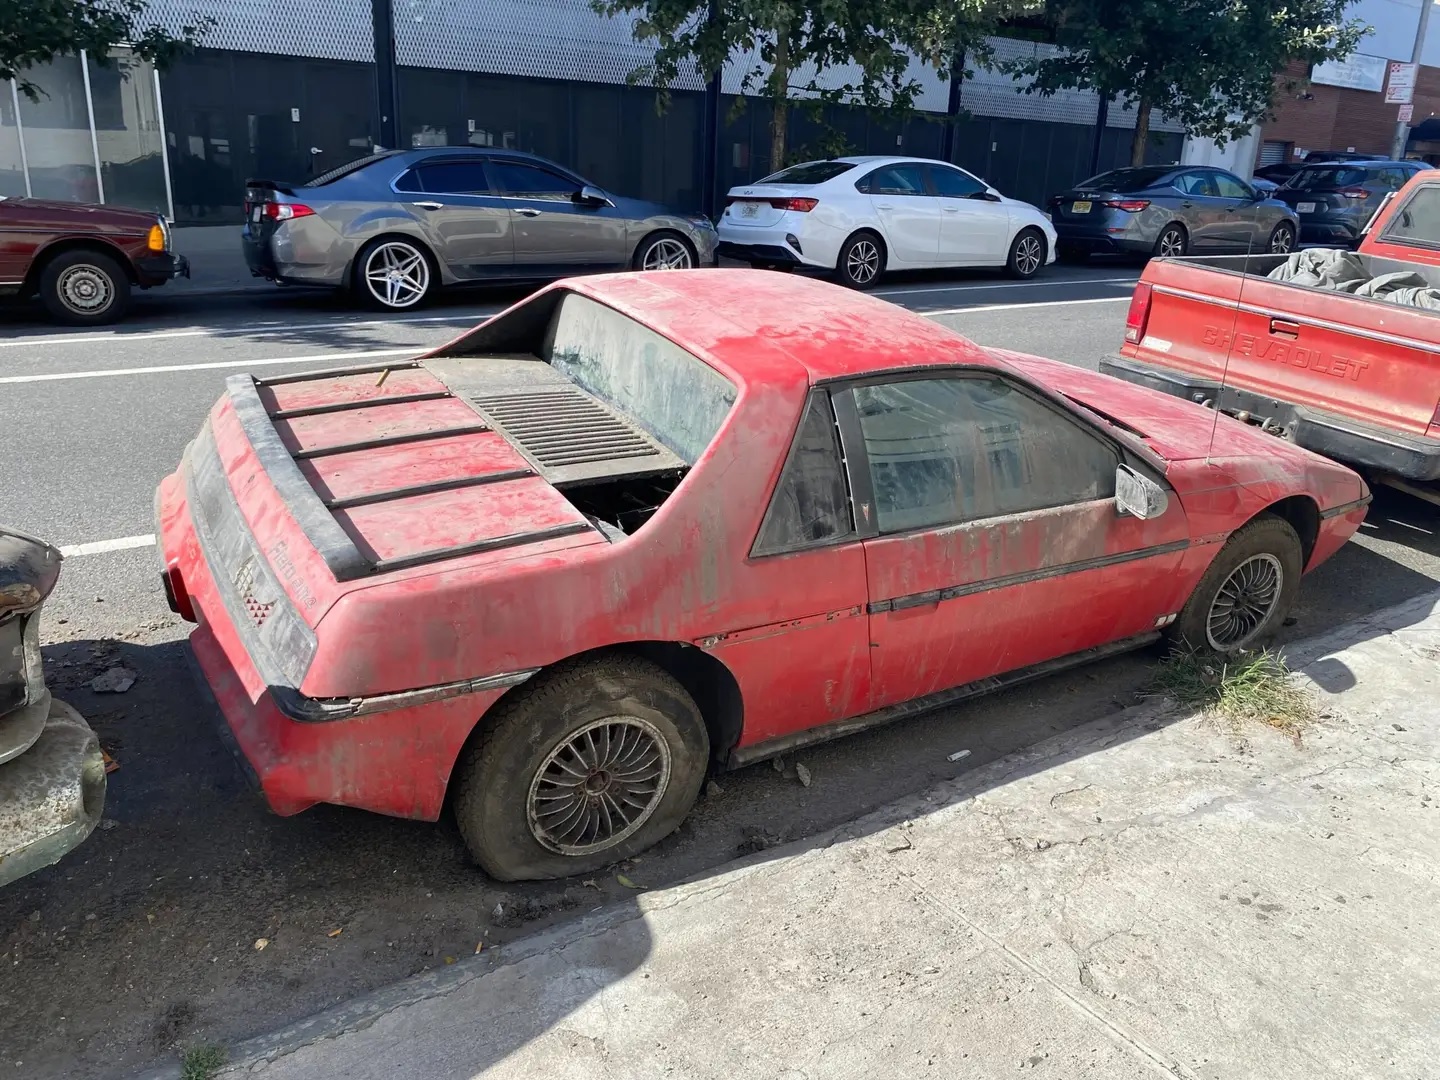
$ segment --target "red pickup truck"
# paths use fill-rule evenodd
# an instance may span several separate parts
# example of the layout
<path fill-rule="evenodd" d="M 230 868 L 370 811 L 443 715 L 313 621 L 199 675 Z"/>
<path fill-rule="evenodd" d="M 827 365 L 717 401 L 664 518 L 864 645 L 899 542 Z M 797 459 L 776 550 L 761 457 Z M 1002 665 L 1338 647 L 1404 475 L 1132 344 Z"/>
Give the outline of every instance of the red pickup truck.
<path fill-rule="evenodd" d="M 1307 250 L 1285 255 L 1156 259 L 1144 272 L 1131 302 L 1121 354 L 1103 359 L 1101 372 L 1213 407 L 1365 472 L 1372 479 L 1440 503 L 1440 437 L 1440 171 L 1422 172 L 1380 205 L 1357 251 Z"/>

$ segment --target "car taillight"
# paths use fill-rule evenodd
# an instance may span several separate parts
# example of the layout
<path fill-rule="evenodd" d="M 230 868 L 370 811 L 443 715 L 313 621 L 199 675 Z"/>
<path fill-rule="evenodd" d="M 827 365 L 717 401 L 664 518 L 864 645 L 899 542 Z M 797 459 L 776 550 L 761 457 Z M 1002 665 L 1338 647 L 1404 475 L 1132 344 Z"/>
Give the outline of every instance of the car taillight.
<path fill-rule="evenodd" d="M 781 198 L 769 200 L 771 206 L 775 209 L 783 211 L 793 211 L 807 213 L 813 209 L 818 204 L 819 200 L 814 198 Z"/>
<path fill-rule="evenodd" d="M 1370 193 L 1365 188 L 1348 188 L 1340 189 L 1337 194 L 1350 199 L 1364 199 L 1368 198 Z"/>
<path fill-rule="evenodd" d="M 1125 339 L 1127 343 L 1137 344 L 1144 338 L 1148 320 L 1153 290 L 1150 284 L 1141 281 L 1136 287 L 1126 317 Z"/>
<path fill-rule="evenodd" d="M 1150 202 L 1146 200 L 1110 200 L 1101 204 L 1104 206 L 1132 213 L 1142 212 L 1150 206 Z"/>
<path fill-rule="evenodd" d="M 284 221 L 296 218 L 314 215 L 315 211 L 311 208 L 303 204 L 276 203 L 272 202 L 264 204 L 264 213 L 266 217 L 278 221 Z"/>

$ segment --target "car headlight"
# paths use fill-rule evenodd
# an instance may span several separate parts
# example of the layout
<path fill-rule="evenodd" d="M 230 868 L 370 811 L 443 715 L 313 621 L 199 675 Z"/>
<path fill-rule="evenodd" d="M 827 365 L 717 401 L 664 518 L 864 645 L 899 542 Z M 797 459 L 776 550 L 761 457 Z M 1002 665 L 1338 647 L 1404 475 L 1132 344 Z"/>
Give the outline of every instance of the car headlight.
<path fill-rule="evenodd" d="M 695 215 L 688 218 L 691 224 L 703 230 L 714 230 L 714 224 L 707 216 L 701 215 Z"/>

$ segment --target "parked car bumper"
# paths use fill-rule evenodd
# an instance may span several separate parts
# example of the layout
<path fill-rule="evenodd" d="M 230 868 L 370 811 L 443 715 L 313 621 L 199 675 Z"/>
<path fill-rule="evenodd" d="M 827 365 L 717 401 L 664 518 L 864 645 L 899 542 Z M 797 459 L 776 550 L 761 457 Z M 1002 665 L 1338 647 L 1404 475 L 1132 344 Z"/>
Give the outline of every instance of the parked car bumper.
<path fill-rule="evenodd" d="M 298 720 L 286 712 L 305 700 L 293 688 L 270 685 L 255 662 L 223 596 L 191 511 L 188 454 L 180 470 L 163 480 L 156 495 L 156 533 L 166 594 L 174 610 L 197 623 L 189 642 L 201 682 L 216 707 L 210 714 L 220 719 L 221 737 L 273 812 L 287 817 L 319 803 L 344 805 L 398 817 L 434 820 L 440 815 L 452 767 L 472 728 L 505 691 L 484 691 L 403 708 L 334 720 Z"/>
<path fill-rule="evenodd" d="M 157 287 L 176 277 L 190 278 L 190 263 L 187 257 L 170 252 L 165 252 L 156 255 L 138 258 L 133 261 L 138 284 L 144 288 Z"/>
<path fill-rule="evenodd" d="M 343 287 L 353 251 L 336 251 L 335 245 L 323 246 L 313 242 L 290 226 L 266 239 L 254 236 L 248 224 L 242 228 L 241 241 L 242 251 L 252 275 L 278 283 L 327 287 Z M 337 239 L 336 234 L 330 229 L 330 238 Z"/>
<path fill-rule="evenodd" d="M 1310 244 L 1350 247 L 1358 243 L 1363 226 L 1369 219 L 1368 213 L 1363 220 L 1351 216 L 1329 215 L 1305 215 L 1300 218 L 1299 238 L 1301 243 Z"/>
<path fill-rule="evenodd" d="M 1125 357 L 1110 355 L 1100 361 L 1100 373 L 1192 401 L 1217 403 L 1223 411 L 1256 419 L 1267 418 L 1272 426 L 1282 428 L 1288 441 L 1342 463 L 1419 481 L 1440 480 L 1440 440 L 1370 426 L 1351 419 L 1231 386 L 1187 372 L 1162 367 Z"/>
<path fill-rule="evenodd" d="M 1149 253 L 1153 248 L 1157 237 L 1148 235 L 1144 224 L 1130 215 L 1125 215 L 1132 220 L 1114 220 L 1105 215 L 1084 224 L 1061 220 L 1054 221 L 1057 246 L 1062 249 L 1095 253 Z"/>
<path fill-rule="evenodd" d="M 785 213 L 773 226 L 747 226 L 731 224 L 722 217 L 718 230 L 718 253 L 720 257 L 758 264 L 800 266 L 829 270 L 834 269 L 847 234 L 841 230 L 824 224 L 810 215 L 796 212 Z"/>

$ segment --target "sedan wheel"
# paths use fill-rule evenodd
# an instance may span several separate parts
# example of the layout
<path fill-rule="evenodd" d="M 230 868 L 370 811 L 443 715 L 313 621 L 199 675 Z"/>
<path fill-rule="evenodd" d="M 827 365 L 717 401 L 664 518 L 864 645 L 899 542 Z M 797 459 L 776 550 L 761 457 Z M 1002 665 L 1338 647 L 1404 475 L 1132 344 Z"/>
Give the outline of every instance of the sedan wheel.
<path fill-rule="evenodd" d="M 98 252 L 79 250 L 59 255 L 46 264 L 41 272 L 38 283 L 40 296 L 50 314 L 58 321 L 72 325 L 102 325 L 119 319 L 129 307 L 131 295 L 130 282 L 125 272 L 113 258 Z"/>
<path fill-rule="evenodd" d="M 1032 277 L 1044 266 L 1047 254 L 1044 238 L 1034 230 L 1025 230 L 1019 234 L 1013 244 L 1007 263 L 1007 272 L 1013 277 L 1024 279 Z"/>
<path fill-rule="evenodd" d="M 884 271 L 885 256 L 880 239 L 872 233 L 864 232 L 851 237 L 841 249 L 837 265 L 837 272 L 841 282 L 853 288 L 865 289 L 874 285 Z"/>
<path fill-rule="evenodd" d="M 1188 238 L 1183 228 L 1177 225 L 1170 225 L 1162 232 L 1155 245 L 1155 255 L 1159 257 L 1180 257 L 1185 255 L 1188 247 Z"/>
<path fill-rule="evenodd" d="M 638 269 L 648 271 L 693 269 L 695 261 L 688 246 L 680 238 L 669 236 L 659 236 L 649 240 L 642 247 L 635 260 Z"/>
<path fill-rule="evenodd" d="M 430 264 L 425 254 L 410 243 L 397 240 L 387 240 L 377 244 L 361 259 L 361 272 L 367 299 L 375 305 L 387 310 L 403 310 L 415 307 L 425 299 L 431 289 L 432 275 Z"/>
<path fill-rule="evenodd" d="M 1183 647 L 1227 655 L 1259 647 L 1282 623 L 1296 598 L 1304 557 L 1299 537 L 1289 521 L 1264 514 L 1236 531 L 1218 554 L 1172 626 L 1170 636 Z"/>
<path fill-rule="evenodd" d="M 1296 235 L 1294 228 L 1286 222 L 1276 227 L 1271 236 L 1269 250 L 1273 254 L 1289 254 L 1295 249 Z"/>

